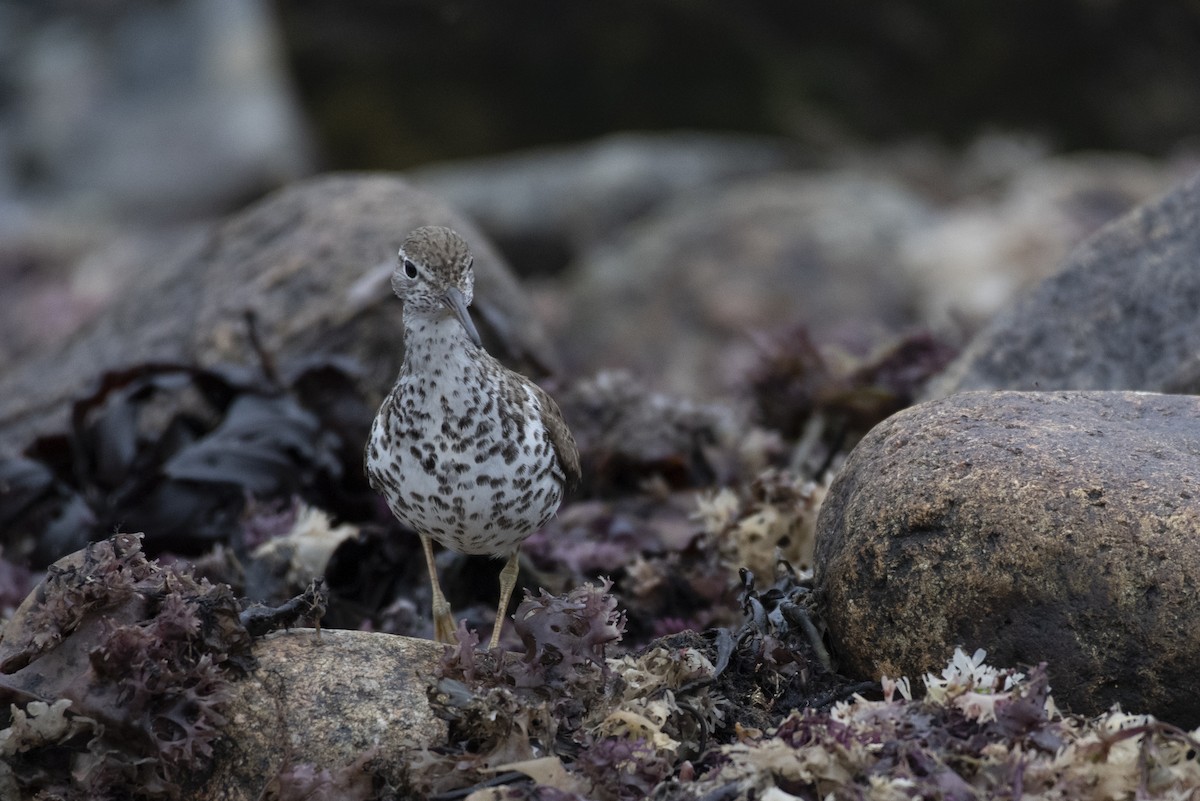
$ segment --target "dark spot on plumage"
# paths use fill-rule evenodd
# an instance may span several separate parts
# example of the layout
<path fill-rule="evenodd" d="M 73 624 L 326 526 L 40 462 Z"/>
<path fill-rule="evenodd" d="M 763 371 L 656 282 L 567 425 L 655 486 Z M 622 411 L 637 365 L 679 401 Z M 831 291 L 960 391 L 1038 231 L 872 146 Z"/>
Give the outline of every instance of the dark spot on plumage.
<path fill-rule="evenodd" d="M 517 459 L 519 452 L 515 443 L 511 442 L 508 442 L 503 445 L 502 456 L 506 464 L 511 464 Z"/>

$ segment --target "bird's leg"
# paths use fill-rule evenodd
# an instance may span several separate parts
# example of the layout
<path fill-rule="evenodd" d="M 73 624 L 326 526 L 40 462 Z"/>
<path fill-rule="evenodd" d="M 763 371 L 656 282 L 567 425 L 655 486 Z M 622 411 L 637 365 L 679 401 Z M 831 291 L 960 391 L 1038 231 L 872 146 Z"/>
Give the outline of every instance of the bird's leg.
<path fill-rule="evenodd" d="M 420 534 L 431 582 L 432 592 L 432 611 L 435 640 L 444 643 L 454 643 L 455 625 L 449 604 L 440 587 L 433 551 L 431 538 L 425 534 Z"/>
<path fill-rule="evenodd" d="M 496 617 L 489 650 L 494 649 L 498 646 L 509 603 L 518 575 L 518 551 L 514 550 L 499 575 L 500 581 L 500 595 Z"/>

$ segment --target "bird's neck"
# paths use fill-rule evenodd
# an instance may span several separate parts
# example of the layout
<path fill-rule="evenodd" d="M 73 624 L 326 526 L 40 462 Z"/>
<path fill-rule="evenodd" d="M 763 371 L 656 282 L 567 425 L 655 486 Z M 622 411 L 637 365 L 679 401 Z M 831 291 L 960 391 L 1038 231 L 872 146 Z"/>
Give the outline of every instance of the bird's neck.
<path fill-rule="evenodd" d="M 430 368 L 473 352 L 477 348 L 459 321 L 451 314 L 414 314 L 404 314 L 405 370 L 414 371 Z"/>

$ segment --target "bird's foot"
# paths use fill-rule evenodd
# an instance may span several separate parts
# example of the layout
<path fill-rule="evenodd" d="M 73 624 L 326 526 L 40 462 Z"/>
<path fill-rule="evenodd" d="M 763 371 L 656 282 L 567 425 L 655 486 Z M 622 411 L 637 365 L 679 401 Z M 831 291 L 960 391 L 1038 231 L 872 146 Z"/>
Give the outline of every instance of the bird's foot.
<path fill-rule="evenodd" d="M 435 640 L 442 643 L 453 644 L 457 642 L 455 635 L 457 627 L 452 615 L 449 603 L 443 600 L 440 604 L 434 603 L 433 618 Z"/>
<path fill-rule="evenodd" d="M 502 632 L 504 621 L 503 617 L 497 617 L 490 642 L 489 647 L 489 651 L 494 650 L 498 647 L 500 638 Z"/>

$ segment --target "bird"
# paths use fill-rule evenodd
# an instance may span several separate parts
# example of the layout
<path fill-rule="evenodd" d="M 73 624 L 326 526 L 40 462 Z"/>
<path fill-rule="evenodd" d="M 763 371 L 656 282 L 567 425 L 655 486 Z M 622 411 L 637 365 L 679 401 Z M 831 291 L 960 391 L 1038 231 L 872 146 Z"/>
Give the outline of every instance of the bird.
<path fill-rule="evenodd" d="M 454 229 L 427 225 L 410 232 L 401 245 L 390 284 L 401 301 L 405 352 L 398 378 L 380 405 L 365 448 L 365 469 L 371 486 L 383 496 L 396 519 L 419 535 L 432 585 L 432 613 L 436 640 L 453 644 L 455 627 L 449 604 L 439 584 L 432 542 L 459 553 L 486 555 L 507 560 L 499 573 L 500 595 L 489 649 L 496 649 L 517 576 L 520 543 L 547 524 L 581 478 L 577 445 L 557 403 L 538 384 L 501 364 L 485 350 L 469 312 L 474 286 L 473 257 L 466 242 Z"/>

